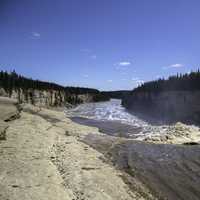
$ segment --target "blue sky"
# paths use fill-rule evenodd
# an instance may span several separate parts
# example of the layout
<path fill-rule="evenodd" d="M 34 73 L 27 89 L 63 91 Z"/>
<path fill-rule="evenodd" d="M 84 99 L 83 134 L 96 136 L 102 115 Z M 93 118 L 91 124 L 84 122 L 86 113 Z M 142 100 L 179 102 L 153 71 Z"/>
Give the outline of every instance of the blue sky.
<path fill-rule="evenodd" d="M 56 82 L 63 85 L 83 86 L 97 88 L 101 90 L 108 90 L 131 89 L 135 87 L 142 82 L 151 80 L 161 77 L 167 77 L 178 72 L 184 73 L 198 69 L 200 62 L 200 0 L 102 0 L 0 0 L 0 68 L 8 71 L 14 69 L 18 72 L 29 77 Z"/>

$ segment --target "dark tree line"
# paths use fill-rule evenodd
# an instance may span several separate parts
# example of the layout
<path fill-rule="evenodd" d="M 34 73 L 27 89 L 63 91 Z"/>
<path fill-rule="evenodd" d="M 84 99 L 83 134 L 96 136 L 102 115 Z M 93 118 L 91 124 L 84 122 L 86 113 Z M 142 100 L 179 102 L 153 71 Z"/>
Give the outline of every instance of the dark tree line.
<path fill-rule="evenodd" d="M 14 71 L 13 71 L 10 73 L 9 73 L 5 71 L 1 71 L 0 74 L 0 86 L 2 89 L 3 87 L 5 91 L 10 94 L 14 90 L 18 90 L 19 88 L 23 90 L 33 89 L 40 90 L 52 90 L 63 91 L 67 93 L 65 94 L 74 94 L 76 95 L 88 93 L 97 94 L 100 92 L 98 90 L 89 88 L 73 87 L 65 87 L 54 83 L 37 80 L 34 80 L 30 78 L 27 78 L 18 74 Z"/>
<path fill-rule="evenodd" d="M 156 93 L 166 91 L 174 91 L 178 90 L 191 91 L 200 90 L 200 72 L 199 70 L 196 72 L 191 72 L 190 74 L 186 74 L 182 75 L 183 74 L 178 74 L 175 76 L 171 76 L 167 79 L 160 79 L 153 81 L 147 82 L 136 88 L 132 91 L 132 93 L 137 92 L 152 92 Z"/>
<path fill-rule="evenodd" d="M 126 90 L 121 90 L 117 91 L 102 91 L 101 93 L 106 96 L 110 98 L 117 99 L 122 99 L 130 93 L 130 91 Z"/>
<path fill-rule="evenodd" d="M 47 82 L 38 80 L 34 80 L 30 78 L 27 78 L 23 76 L 18 74 L 14 71 L 13 71 L 9 73 L 6 71 L 0 71 L 0 88 L 3 88 L 7 94 L 11 97 L 11 96 L 14 90 L 18 93 L 19 102 L 20 100 L 20 91 L 22 90 L 25 95 L 25 98 L 27 101 L 29 96 L 31 100 L 32 98 L 32 104 L 34 104 L 34 101 L 33 94 L 30 90 L 48 91 L 52 94 L 53 91 L 56 91 L 58 93 L 55 93 L 56 97 L 61 97 L 61 93 L 64 93 L 65 97 L 65 101 L 71 104 L 79 104 L 83 102 L 83 100 L 77 95 L 86 94 L 92 94 L 94 101 L 101 101 L 106 100 L 109 98 L 108 97 L 101 94 L 101 92 L 95 89 L 90 88 L 74 87 L 65 87 L 51 82 Z"/>
<path fill-rule="evenodd" d="M 27 78 L 23 76 L 19 75 L 14 71 L 10 73 L 9 73 L 5 71 L 1 71 L 0 74 L 0 87 L 4 88 L 7 93 L 12 93 L 13 90 L 21 89 L 23 90 L 32 89 L 45 90 L 49 89 L 52 90 L 56 90 L 60 91 L 65 89 L 65 88 L 59 85 L 54 83 L 50 83 L 42 81 L 36 80 L 32 80 L 31 78 Z"/>

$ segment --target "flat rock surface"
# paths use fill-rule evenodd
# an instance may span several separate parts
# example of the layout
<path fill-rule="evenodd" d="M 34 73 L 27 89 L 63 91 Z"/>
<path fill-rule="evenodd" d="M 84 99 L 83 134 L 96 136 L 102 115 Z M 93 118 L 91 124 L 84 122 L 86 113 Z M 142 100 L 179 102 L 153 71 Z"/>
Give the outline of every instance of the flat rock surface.
<path fill-rule="evenodd" d="M 6 129 L 8 128 L 8 124 L 4 121 L 9 120 L 14 117 L 18 115 L 19 113 L 19 112 L 15 104 L 16 104 L 16 101 L 5 97 L 0 97 L 0 140 L 5 140 L 6 138 Z"/>
<path fill-rule="evenodd" d="M 41 118 L 37 118 L 23 112 L 21 118 L 10 123 L 8 128 L 6 132 L 6 140 L 0 142 L 0 199 L 3 200 L 11 199 L 14 200 L 27 199 L 25 200 L 31 199 L 36 200 L 40 199 L 47 200 L 53 200 L 58 199 L 65 200 L 72 199 L 66 191 L 64 187 L 62 178 L 57 170 L 56 166 L 50 161 L 50 156 L 49 152 L 56 138 L 53 132 L 45 130 L 51 125 L 47 122 Z"/>
<path fill-rule="evenodd" d="M 15 104 L 17 103 L 17 101 L 9 98 L 4 97 L 0 97 L 0 120 L 7 120 L 13 116 L 17 114 L 18 114 L 18 110 Z"/>
<path fill-rule="evenodd" d="M 117 165 L 121 169 L 127 170 L 133 175 L 137 177 L 145 183 L 152 191 L 158 198 L 163 199 L 178 200 L 176 199 L 191 200 L 199 200 L 200 198 L 200 145 L 188 146 L 183 145 L 161 144 L 153 144 L 108 136 L 96 135 L 89 135 L 83 139 L 86 143 L 109 157 L 112 158 L 113 163 Z"/>
<path fill-rule="evenodd" d="M 9 126 L 6 132 L 7 139 L 0 141 L 0 200 L 7 200 L 68 200 L 121 200 L 144 199 L 141 194 L 136 191 L 132 191 L 128 185 L 123 180 L 121 172 L 117 170 L 112 166 L 104 162 L 104 158 L 103 154 L 97 151 L 86 144 L 78 140 L 82 137 L 85 137 L 88 133 L 93 134 L 99 134 L 97 129 L 85 126 L 78 125 L 65 117 L 64 113 L 49 110 L 41 109 L 31 106 L 24 105 L 25 112 L 21 112 L 21 118 L 8 122 Z"/>
<path fill-rule="evenodd" d="M 21 118 L 5 122 L 2 114 L 2 126 L 6 126 L 6 140 L 0 140 L 0 200 L 19 200 L 23 199 L 28 200 L 102 200 L 123 200 L 164 199 L 175 200 L 179 199 L 188 200 L 198 200 L 200 196 L 200 149 L 199 145 L 192 146 L 188 145 L 154 144 L 135 141 L 129 138 L 116 137 L 105 135 L 99 132 L 98 128 L 79 125 L 65 117 L 64 113 L 40 108 L 25 104 L 21 113 Z M 16 109 L 15 103 L 8 103 L 3 100 L 0 107 L 6 113 L 7 105 L 12 111 Z M 108 162 L 110 158 L 115 167 Z"/>

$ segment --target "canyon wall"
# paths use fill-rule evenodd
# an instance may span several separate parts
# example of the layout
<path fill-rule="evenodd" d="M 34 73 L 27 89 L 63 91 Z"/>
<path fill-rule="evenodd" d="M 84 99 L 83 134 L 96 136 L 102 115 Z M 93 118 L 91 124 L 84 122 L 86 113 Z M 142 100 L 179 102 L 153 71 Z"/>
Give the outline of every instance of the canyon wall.
<path fill-rule="evenodd" d="M 130 111 L 136 114 L 149 118 L 155 119 L 161 121 L 174 122 L 178 121 L 196 123 L 200 124 L 200 91 L 169 91 L 156 93 L 140 92 L 133 92 L 128 95 L 122 100 L 122 104 Z"/>
<path fill-rule="evenodd" d="M 69 107 L 72 105 L 97 101 L 96 96 L 98 95 L 96 94 L 88 93 L 82 94 L 78 94 L 68 93 L 63 90 L 41 90 L 31 89 L 25 90 L 21 89 L 13 90 L 9 93 L 7 92 L 2 88 L 0 88 L 0 96 L 8 97 L 19 100 L 18 101 L 18 102 L 23 103 L 29 103 L 37 106 L 46 107 L 65 106 Z M 101 94 L 99 96 L 103 97 Z"/>
<path fill-rule="evenodd" d="M 47 107 L 54 106 L 63 106 L 65 102 L 66 96 L 64 91 L 48 90 L 32 90 L 34 89 L 22 90 L 23 89 L 12 90 L 12 92 L 10 94 L 6 92 L 2 87 L 0 90 L 0 96 L 4 96 L 16 99 L 21 103 L 28 103 L 33 104 L 39 106 Z"/>

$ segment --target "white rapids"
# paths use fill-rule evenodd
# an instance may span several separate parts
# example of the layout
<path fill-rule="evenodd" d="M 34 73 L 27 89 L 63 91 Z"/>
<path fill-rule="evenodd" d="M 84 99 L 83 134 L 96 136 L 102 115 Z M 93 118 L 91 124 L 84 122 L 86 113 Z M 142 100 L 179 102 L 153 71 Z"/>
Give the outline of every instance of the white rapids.
<path fill-rule="evenodd" d="M 114 99 L 110 99 L 112 100 L 106 102 L 90 103 L 82 104 L 72 109 L 64 111 L 68 117 L 80 117 L 98 120 L 105 121 L 117 121 L 124 124 L 130 125 L 136 127 L 142 127 L 141 133 L 137 134 L 137 138 L 138 140 L 142 140 L 148 136 L 158 133 L 161 134 L 165 132 L 167 128 L 167 126 L 153 126 L 134 115 L 129 113 L 121 104 L 121 100 Z"/>

